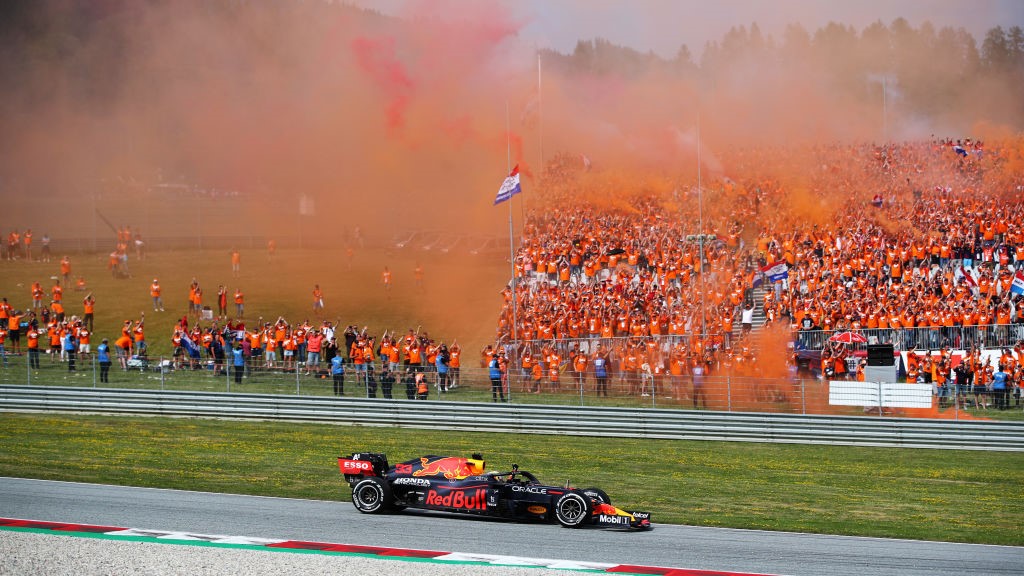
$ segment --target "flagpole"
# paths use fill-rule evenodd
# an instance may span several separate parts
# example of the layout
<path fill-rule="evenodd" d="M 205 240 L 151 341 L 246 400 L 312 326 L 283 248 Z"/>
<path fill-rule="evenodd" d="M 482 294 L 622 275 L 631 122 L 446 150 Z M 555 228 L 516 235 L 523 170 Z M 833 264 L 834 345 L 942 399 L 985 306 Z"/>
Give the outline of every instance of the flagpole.
<path fill-rule="evenodd" d="M 518 348 L 516 344 L 517 328 L 517 286 L 515 269 L 513 216 L 512 207 L 512 198 L 510 197 L 508 205 L 510 244 L 509 243 L 510 253 L 511 287 L 512 293 L 512 310 L 513 314 L 510 334 L 512 342 L 512 352 L 508 355 L 516 354 L 518 357 Z M 506 98 L 506 132 L 507 154 L 507 171 L 511 174 L 511 148 L 509 106 L 508 100 Z M 511 373 L 508 373 L 506 379 L 508 386 L 508 390 L 506 396 L 506 400 L 511 404 L 511 393 L 513 388 L 511 380 Z M 508 357 L 507 362 L 511 365 L 512 359 Z"/>
<path fill-rule="evenodd" d="M 537 105 L 538 127 L 538 143 L 540 160 L 538 166 L 540 166 L 541 174 L 543 174 L 544 166 L 543 131 L 543 112 L 542 89 L 542 78 L 541 55 L 539 47 L 535 46 L 537 61 Z M 525 209 L 526 199 L 524 195 L 521 201 L 521 218 L 525 222 Z"/>
<path fill-rule="evenodd" d="M 697 148 L 698 190 L 699 228 L 698 232 L 699 254 L 701 299 L 701 323 L 702 339 L 706 338 L 705 302 L 706 292 L 704 283 L 704 279 L 706 271 L 704 268 L 704 243 L 703 218 L 701 156 L 701 115 L 698 109 L 697 128 Z"/>
<path fill-rule="evenodd" d="M 542 76 L 541 55 L 538 50 L 537 57 L 537 72 L 538 108 L 538 124 L 540 165 L 543 170 L 544 162 L 543 133 L 543 111 L 542 88 Z"/>

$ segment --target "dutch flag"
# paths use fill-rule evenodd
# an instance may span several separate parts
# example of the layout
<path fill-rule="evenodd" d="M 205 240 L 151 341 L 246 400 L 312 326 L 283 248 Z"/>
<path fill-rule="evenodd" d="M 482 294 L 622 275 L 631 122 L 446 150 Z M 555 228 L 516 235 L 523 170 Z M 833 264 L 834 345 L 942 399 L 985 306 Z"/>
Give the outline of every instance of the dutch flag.
<path fill-rule="evenodd" d="M 518 166 L 517 164 L 510 174 L 506 177 L 501 186 L 494 201 L 494 205 L 496 205 L 510 199 L 513 195 L 521 192 L 520 178 Z"/>
<path fill-rule="evenodd" d="M 1024 294 L 1024 270 L 1018 270 L 1015 275 L 1010 288 L 1011 293 L 1015 295 L 1020 295 Z"/>

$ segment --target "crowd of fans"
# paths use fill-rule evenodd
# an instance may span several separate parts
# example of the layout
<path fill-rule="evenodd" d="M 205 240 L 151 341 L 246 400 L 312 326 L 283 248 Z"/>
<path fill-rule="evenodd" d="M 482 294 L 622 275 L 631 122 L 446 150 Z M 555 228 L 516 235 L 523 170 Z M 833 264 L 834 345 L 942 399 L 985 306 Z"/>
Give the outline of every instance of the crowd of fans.
<path fill-rule="evenodd" d="M 170 339 L 172 354 L 160 369 L 208 369 L 214 374 L 225 374 L 232 368 L 237 383 L 252 372 L 295 372 L 334 379 L 335 394 L 343 396 L 346 373 L 374 398 L 379 383 L 384 398 L 392 398 L 392 386 L 400 380 L 409 398 L 427 398 L 431 387 L 442 393 L 459 387 L 462 349 L 458 342 L 439 342 L 417 328 L 402 336 L 386 330 L 380 338 L 351 324 L 342 331 L 331 321 L 322 319 L 325 298 L 318 284 L 312 289 L 312 311 L 317 321 L 290 322 L 281 317 L 273 322 L 255 321 L 248 326 L 245 317 L 245 297 L 239 287 L 229 293 L 227 286 L 219 285 L 215 296 L 216 312 L 205 304 L 203 288 L 194 277 L 189 286 L 187 312 L 176 322 Z M 84 279 L 73 280 L 70 257 L 60 259 L 60 272 L 48 290 L 38 280 L 31 285 L 32 307 L 24 310 L 12 306 L 6 297 L 0 299 L 0 360 L 7 367 L 7 353 L 27 355 L 30 369 L 40 369 L 41 362 L 65 364 L 73 372 L 85 361 L 95 359 L 100 367 L 100 382 L 108 382 L 109 369 L 116 363 L 123 371 L 148 368 L 153 359 L 149 358 L 145 329 L 145 312 L 136 320 L 126 320 L 113 344 L 104 338 L 96 347 L 93 323 L 95 300 L 91 292 L 84 295 L 82 317 L 65 313 L 65 289 L 86 290 Z M 127 253 L 133 240 L 137 259 L 145 258 L 140 235 L 127 226 L 117 229 L 117 243 L 108 265 L 115 277 L 127 276 Z M 3 256 L 32 261 L 30 229 L 23 235 L 13 231 Z M 163 289 L 157 277 L 148 286 L 154 312 L 164 312 Z M 237 275 L 240 261 L 237 250 L 231 250 L 232 274 Z M 272 240 L 268 245 L 268 254 L 272 257 L 275 246 Z"/>
<path fill-rule="evenodd" d="M 379 383 L 384 398 L 392 398 L 392 387 L 399 378 L 405 384 L 409 399 L 426 397 L 432 384 L 439 393 L 459 388 L 462 349 L 456 340 L 451 343 L 439 342 L 417 329 L 410 329 L 404 336 L 387 330 L 379 337 L 369 333 L 367 327 L 358 330 L 354 324 L 342 329 L 334 322 L 327 320 L 311 323 L 308 319 L 293 323 L 281 317 L 272 322 L 264 322 L 262 318 L 248 327 L 239 319 L 214 322 L 204 327 L 186 315 L 177 322 L 172 337 L 172 367 L 198 369 L 208 363 L 215 373 L 225 374 L 230 363 L 237 382 L 241 382 L 244 374 L 259 371 L 297 372 L 320 377 L 332 376 L 335 395 L 344 395 L 345 374 L 350 372 L 355 383 L 365 387 L 368 397 L 375 397 Z"/>
<path fill-rule="evenodd" d="M 994 147 L 969 139 L 892 144 L 740 149 L 723 152 L 722 163 L 730 169 L 699 191 L 680 192 L 680 186 L 608 191 L 570 157 L 553 162 L 544 176 L 544 191 L 530 206 L 519 250 L 515 254 L 515 293 L 509 285 L 498 321 L 498 339 L 519 369 L 531 371 L 534 360 L 555 387 L 555 364 L 565 373 L 574 371 L 573 349 L 582 346 L 591 361 L 606 353 L 610 371 L 638 384 L 624 385 L 624 393 L 644 392 L 645 370 L 673 374 L 759 373 L 757 330 L 748 331 L 752 308 L 759 307 L 767 326 L 783 330 L 800 345 L 806 335 L 848 330 L 870 334 L 872 341 L 895 343 L 898 349 L 967 348 L 1013 343 L 1024 320 L 1024 300 L 1011 286 L 1024 258 L 1024 179 L 1021 144 L 1017 139 Z M 784 262 L 783 278 L 773 283 L 766 273 Z M 764 298 L 752 299 L 756 286 L 763 288 Z M 1019 351 L 1008 356 L 1019 364 Z M 589 377 L 598 380 L 591 363 Z"/>
<path fill-rule="evenodd" d="M 176 322 L 171 336 L 172 354 L 162 369 L 210 369 L 212 374 L 224 375 L 231 369 L 237 382 L 254 373 L 297 373 L 318 377 L 333 377 L 335 394 L 344 395 L 345 375 L 365 389 L 369 397 L 375 397 L 379 385 L 384 398 L 392 398 L 392 385 L 401 380 L 410 398 L 426 398 L 432 387 L 439 393 L 457 389 L 461 382 L 461 346 L 456 339 L 450 343 L 439 342 L 423 331 L 411 329 L 404 336 L 387 330 L 379 337 L 352 325 L 340 329 L 330 320 L 290 322 L 281 317 L 270 323 L 261 318 L 248 327 L 242 318 L 220 317 L 206 323 L 190 312 Z M 14 309 L 5 298 L 0 299 L 0 359 L 7 366 L 7 353 L 27 355 L 30 369 L 40 369 L 42 357 L 50 364 L 65 363 L 70 371 L 76 371 L 76 361 L 90 361 L 95 354 L 104 383 L 114 360 L 123 371 L 147 368 L 153 360 L 148 355 L 144 312 L 138 320 L 126 320 L 121 327 L 121 335 L 111 344 L 105 338 L 95 347 L 92 323 L 92 294 L 84 298 L 86 317 L 51 313 L 51 308 L 23 311 Z"/>
<path fill-rule="evenodd" d="M 52 257 L 50 245 L 51 240 L 48 234 L 44 234 L 40 240 L 40 247 L 38 252 L 34 252 L 35 247 L 32 229 L 30 228 L 22 232 L 17 229 L 13 229 L 7 234 L 4 242 L 0 243 L 0 258 L 8 260 L 21 260 L 31 261 L 35 258 L 48 263 Z M 0 238 L 4 238 L 1 233 Z"/>

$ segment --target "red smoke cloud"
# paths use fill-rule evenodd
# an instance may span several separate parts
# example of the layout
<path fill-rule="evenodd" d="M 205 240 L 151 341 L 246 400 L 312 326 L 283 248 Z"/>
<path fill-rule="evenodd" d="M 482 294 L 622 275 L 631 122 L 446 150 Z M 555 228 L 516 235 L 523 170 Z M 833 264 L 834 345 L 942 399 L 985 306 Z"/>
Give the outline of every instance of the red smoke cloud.
<path fill-rule="evenodd" d="M 395 40 L 391 38 L 378 39 L 358 38 L 352 42 L 353 52 L 360 69 L 373 84 L 381 90 L 387 102 L 385 106 L 388 129 L 395 131 L 402 129 L 405 123 L 405 109 L 413 94 L 414 84 L 402 63 L 395 56 Z"/>

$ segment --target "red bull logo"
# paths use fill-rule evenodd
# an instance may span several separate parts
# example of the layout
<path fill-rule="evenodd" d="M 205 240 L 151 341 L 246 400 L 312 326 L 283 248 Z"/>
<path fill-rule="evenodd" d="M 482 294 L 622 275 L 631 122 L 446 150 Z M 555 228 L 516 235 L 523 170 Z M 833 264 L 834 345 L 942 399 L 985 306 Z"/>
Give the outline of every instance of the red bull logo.
<path fill-rule="evenodd" d="M 430 490 L 426 495 L 425 502 L 428 506 L 435 506 L 461 510 L 486 510 L 486 489 L 477 489 L 472 491 L 461 491 L 463 490 L 452 491 L 447 494 L 443 495 L 434 490 Z"/>
<path fill-rule="evenodd" d="M 464 458 L 458 457 L 444 457 L 431 460 L 425 457 L 420 457 L 421 468 L 413 472 L 412 475 L 417 477 L 430 476 L 442 476 L 447 479 L 463 479 L 473 474 L 473 472 Z"/>

